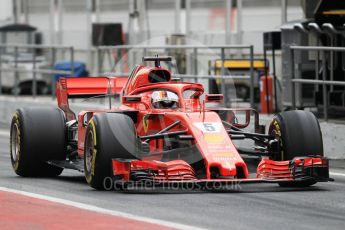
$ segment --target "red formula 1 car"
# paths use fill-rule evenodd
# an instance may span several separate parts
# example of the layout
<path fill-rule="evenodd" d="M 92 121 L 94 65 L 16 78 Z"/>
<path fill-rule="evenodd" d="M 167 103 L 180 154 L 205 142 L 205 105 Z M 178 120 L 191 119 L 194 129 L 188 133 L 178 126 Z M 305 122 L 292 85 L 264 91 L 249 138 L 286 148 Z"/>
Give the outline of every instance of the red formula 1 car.
<path fill-rule="evenodd" d="M 14 171 L 21 176 L 58 176 L 64 168 L 74 169 L 84 172 L 87 183 L 93 188 L 104 189 L 115 183 L 124 187 L 133 182 L 137 184 L 149 182 L 153 185 L 166 185 L 170 184 L 187 185 L 211 185 L 215 183 L 223 185 L 234 182 L 249 183 L 275 182 L 282 186 L 308 186 L 316 183 L 330 181 L 329 174 L 328 160 L 323 157 L 323 147 L 321 131 L 317 120 L 312 113 L 303 111 L 289 111 L 280 113 L 275 116 L 266 135 L 265 126 L 259 125 L 259 114 L 251 109 L 209 108 L 208 103 L 222 102 L 223 96 L 219 94 L 205 94 L 202 84 L 184 82 L 171 77 L 171 72 L 160 65 L 161 61 L 170 61 L 171 57 L 145 57 L 143 61 L 155 61 L 155 67 L 138 65 L 132 72 L 129 78 L 61 78 L 57 84 L 57 92 L 58 108 L 22 108 L 17 110 L 13 117 L 11 128 L 11 158 Z M 80 111 L 77 116 L 69 108 L 68 99 L 73 98 L 102 96 L 111 97 L 121 91 L 121 106 L 102 110 L 90 110 Z M 256 175 L 250 177 L 247 165 L 241 156 L 254 155 L 262 158 L 257 167 Z M 251 140 L 253 144 L 252 148 L 235 147 L 233 140 Z M 249 132 L 247 127 L 253 118 L 255 132 Z"/>

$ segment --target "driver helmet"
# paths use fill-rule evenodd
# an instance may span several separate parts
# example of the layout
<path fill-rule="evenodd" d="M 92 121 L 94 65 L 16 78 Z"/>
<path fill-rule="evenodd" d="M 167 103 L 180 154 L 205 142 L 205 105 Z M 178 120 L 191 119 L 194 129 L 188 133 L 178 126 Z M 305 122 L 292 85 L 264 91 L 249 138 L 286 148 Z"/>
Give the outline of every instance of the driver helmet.
<path fill-rule="evenodd" d="M 151 96 L 151 102 L 154 108 L 166 109 L 167 108 L 177 108 L 178 106 L 178 98 L 177 94 L 174 93 L 169 91 L 164 90 L 160 90 L 158 91 L 154 91 Z"/>

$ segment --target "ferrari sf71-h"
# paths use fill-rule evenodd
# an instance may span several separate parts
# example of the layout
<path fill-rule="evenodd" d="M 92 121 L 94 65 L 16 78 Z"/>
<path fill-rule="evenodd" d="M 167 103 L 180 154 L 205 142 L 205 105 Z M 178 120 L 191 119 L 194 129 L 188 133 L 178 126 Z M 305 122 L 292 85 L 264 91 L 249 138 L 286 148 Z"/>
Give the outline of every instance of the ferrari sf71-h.
<path fill-rule="evenodd" d="M 58 108 L 47 107 L 18 109 L 13 116 L 11 127 L 11 158 L 13 169 L 18 175 L 26 177 L 42 176 L 51 177 L 60 175 L 64 168 L 74 169 L 84 172 L 87 183 L 96 190 L 108 187 L 110 177 L 112 183 L 120 185 L 124 188 L 131 183 L 139 184 L 148 182 L 161 185 L 176 184 L 180 185 L 191 184 L 203 186 L 215 183 L 225 185 L 232 182 L 251 183 L 277 183 L 282 186 L 309 186 L 319 182 L 330 181 L 329 174 L 328 160 L 324 157 L 322 137 L 318 121 L 312 113 L 304 111 L 286 111 L 275 115 L 266 133 L 265 126 L 259 125 L 259 115 L 255 110 L 249 109 L 214 107 L 221 104 L 224 96 L 220 94 L 205 94 L 203 85 L 197 83 L 183 82 L 179 79 L 172 78 L 171 72 L 160 65 L 162 61 L 169 62 L 171 57 L 144 57 L 143 62 L 154 62 L 154 66 L 137 65 L 128 78 L 104 77 L 70 78 L 61 78 L 57 83 L 57 96 Z M 76 114 L 69 107 L 69 98 L 114 97 L 120 93 L 122 102 L 116 107 L 110 103 L 109 108 L 84 110 Z M 249 174 L 248 166 L 242 156 L 253 155 L 260 158 L 255 175 Z M 254 147 L 248 148 L 236 146 L 234 140 L 250 140 Z M 248 128 L 252 121 L 254 131 L 250 132 Z"/>

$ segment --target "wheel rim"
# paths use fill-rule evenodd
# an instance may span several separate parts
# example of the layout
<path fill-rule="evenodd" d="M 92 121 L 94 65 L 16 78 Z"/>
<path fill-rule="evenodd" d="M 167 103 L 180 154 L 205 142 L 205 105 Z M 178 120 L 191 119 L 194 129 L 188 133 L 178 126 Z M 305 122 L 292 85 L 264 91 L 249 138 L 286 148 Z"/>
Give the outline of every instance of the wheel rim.
<path fill-rule="evenodd" d="M 13 127 L 12 125 L 11 136 L 11 156 L 13 161 L 16 162 L 18 159 L 19 154 L 20 150 L 20 135 L 19 128 L 17 123 L 14 123 Z"/>
<path fill-rule="evenodd" d="M 283 146 L 282 136 L 281 135 L 281 131 L 277 130 L 277 127 L 275 126 L 273 126 L 272 130 L 269 131 L 270 135 L 275 137 L 278 141 L 279 143 L 278 142 L 279 148 L 279 154 L 280 154 L 278 158 L 278 155 L 276 156 L 274 160 L 280 160 L 280 161 L 284 160 L 284 155 L 282 150 Z"/>
<path fill-rule="evenodd" d="M 89 174 L 91 171 L 91 167 L 94 154 L 95 147 L 94 144 L 94 136 L 92 132 L 91 131 L 88 133 L 87 140 L 85 150 L 86 150 L 85 155 L 85 164 L 86 170 Z"/>

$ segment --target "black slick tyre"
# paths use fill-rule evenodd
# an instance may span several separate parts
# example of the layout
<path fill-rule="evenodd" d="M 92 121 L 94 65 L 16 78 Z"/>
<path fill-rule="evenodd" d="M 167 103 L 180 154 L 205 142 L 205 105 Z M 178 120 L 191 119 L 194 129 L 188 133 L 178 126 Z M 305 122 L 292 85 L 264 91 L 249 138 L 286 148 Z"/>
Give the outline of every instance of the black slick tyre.
<path fill-rule="evenodd" d="M 58 160 L 65 160 L 66 156 L 66 146 L 67 146 L 65 125 L 66 121 L 63 113 L 60 109 L 47 107 L 45 108 L 33 107 L 35 108 L 22 108 L 17 110 L 12 118 L 10 134 L 10 154 L 12 166 L 16 174 L 25 177 L 52 177 L 60 175 L 63 169 L 47 163 L 47 161 Z"/>
<path fill-rule="evenodd" d="M 112 159 L 116 158 L 127 159 L 136 159 L 137 147 L 137 138 L 134 124 L 130 117 L 126 115 L 118 113 L 103 113 L 101 114 L 96 114 L 90 121 L 85 134 L 84 161 L 84 172 L 87 183 L 93 188 L 100 190 L 111 190 L 114 186 L 114 181 L 112 163 Z"/>
<path fill-rule="evenodd" d="M 323 156 L 323 143 L 321 130 L 317 119 L 311 112 L 296 110 L 283 112 L 276 115 L 270 125 L 269 129 L 269 133 L 278 137 L 279 141 L 279 152 L 274 159 L 279 161 L 286 160 L 291 160 L 295 157 L 318 156 Z M 316 183 L 313 179 L 309 181 L 287 182 L 280 183 L 279 185 L 284 187 L 297 186 L 304 187 L 312 185 Z"/>

